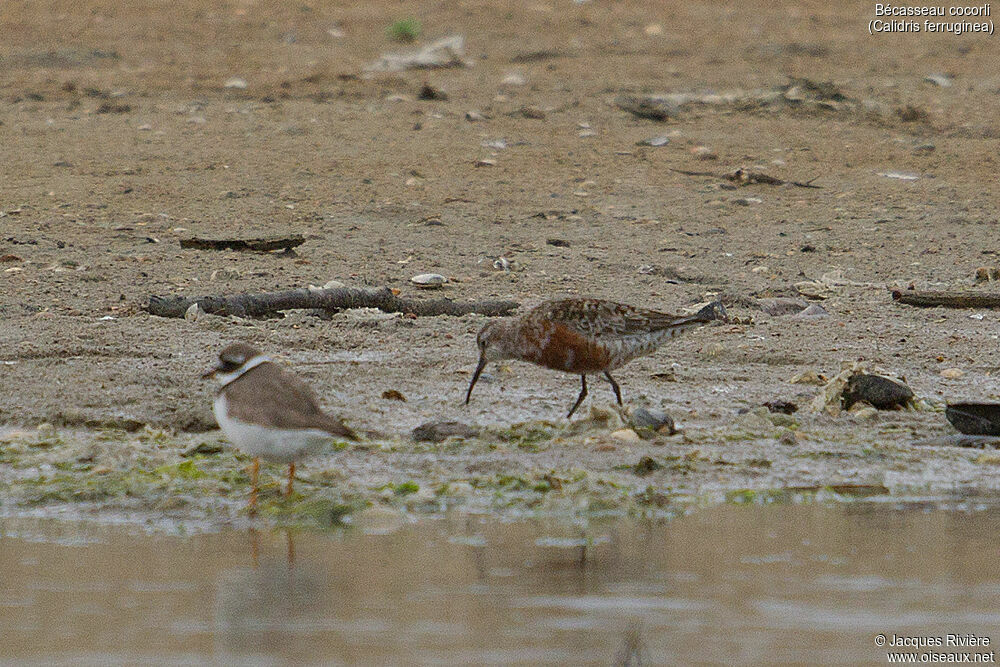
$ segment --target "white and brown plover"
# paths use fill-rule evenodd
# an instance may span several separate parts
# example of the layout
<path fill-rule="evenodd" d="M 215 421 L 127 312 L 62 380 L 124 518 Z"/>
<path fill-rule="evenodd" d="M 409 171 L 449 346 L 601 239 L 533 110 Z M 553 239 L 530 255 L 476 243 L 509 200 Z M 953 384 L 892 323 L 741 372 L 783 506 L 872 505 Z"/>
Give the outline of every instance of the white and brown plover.
<path fill-rule="evenodd" d="M 622 404 L 620 387 L 609 372 L 636 358 L 652 352 L 667 339 L 716 319 L 726 320 L 726 312 L 721 302 L 712 302 L 693 315 L 681 317 L 598 299 L 584 298 L 571 298 L 544 302 L 521 317 L 493 321 L 483 327 L 477 337 L 480 358 L 466 395 L 466 405 L 470 401 L 473 388 L 489 361 L 512 359 L 526 361 L 551 369 L 580 375 L 582 383 L 580 394 L 566 417 L 571 417 L 588 393 L 587 374 L 601 373 L 613 388 L 618 404 Z"/>
<path fill-rule="evenodd" d="M 256 507 L 260 458 L 290 465 L 285 496 L 291 495 L 296 462 L 317 452 L 333 438 L 357 439 L 356 434 L 339 420 L 323 412 L 309 387 L 297 377 L 281 368 L 253 346 L 243 343 L 233 343 L 221 351 L 218 365 L 205 374 L 203 378 L 215 377 L 221 383 L 214 404 L 214 413 L 221 430 L 237 449 L 253 457 L 252 476 L 252 489 L 249 506 Z"/>

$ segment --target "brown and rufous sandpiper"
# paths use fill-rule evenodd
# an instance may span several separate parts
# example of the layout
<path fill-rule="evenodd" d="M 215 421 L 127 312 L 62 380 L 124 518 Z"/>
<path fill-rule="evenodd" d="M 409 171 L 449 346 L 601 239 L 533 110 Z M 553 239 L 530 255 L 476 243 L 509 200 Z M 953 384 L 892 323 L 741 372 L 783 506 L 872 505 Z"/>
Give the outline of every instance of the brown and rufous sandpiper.
<path fill-rule="evenodd" d="M 543 302 L 521 317 L 493 321 L 485 325 L 478 334 L 479 361 L 467 391 L 466 404 L 470 402 L 472 390 L 486 365 L 491 361 L 510 359 L 526 361 L 551 369 L 580 375 L 582 386 L 579 396 L 566 417 L 571 417 L 587 395 L 587 374 L 601 373 L 613 388 L 618 404 L 622 404 L 620 387 L 610 372 L 636 358 L 650 353 L 667 339 L 714 320 L 725 320 L 728 314 L 720 301 L 708 304 L 691 316 L 677 316 L 599 299 L 587 298 L 568 298 Z"/>

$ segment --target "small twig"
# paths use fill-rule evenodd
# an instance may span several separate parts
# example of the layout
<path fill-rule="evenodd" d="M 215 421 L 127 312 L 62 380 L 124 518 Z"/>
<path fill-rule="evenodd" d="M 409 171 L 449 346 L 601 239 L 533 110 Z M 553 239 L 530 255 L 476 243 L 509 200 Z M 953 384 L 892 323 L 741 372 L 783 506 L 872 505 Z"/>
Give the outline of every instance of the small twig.
<path fill-rule="evenodd" d="M 737 183 L 742 186 L 754 184 L 777 185 L 790 185 L 803 188 L 820 189 L 822 187 L 813 184 L 818 176 L 805 182 L 783 180 L 764 173 L 745 170 L 741 168 L 727 174 L 719 174 L 711 172 L 700 172 L 677 169 L 671 169 L 672 171 L 686 175 L 695 176 L 707 176 L 724 179 Z"/>
<path fill-rule="evenodd" d="M 306 241 L 302 235 L 290 235 L 288 236 L 274 236 L 244 239 L 211 239 L 195 237 L 180 240 L 180 248 L 185 249 L 224 250 L 230 249 L 263 252 L 268 252 L 281 249 L 289 252 Z"/>

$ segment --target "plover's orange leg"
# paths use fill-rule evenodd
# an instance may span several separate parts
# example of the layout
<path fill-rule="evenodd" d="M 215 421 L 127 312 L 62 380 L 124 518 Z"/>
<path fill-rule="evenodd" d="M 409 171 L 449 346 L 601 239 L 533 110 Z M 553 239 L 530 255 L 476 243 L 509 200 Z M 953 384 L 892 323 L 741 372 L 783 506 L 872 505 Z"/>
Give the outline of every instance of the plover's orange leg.
<path fill-rule="evenodd" d="M 623 403 L 620 388 L 618 384 L 608 371 L 604 371 L 604 376 L 611 385 L 616 396 L 617 402 L 619 406 L 623 405 Z"/>
<path fill-rule="evenodd" d="M 581 391 L 575 403 L 567 415 L 567 419 L 572 417 L 572 416 L 584 399 L 588 394 L 586 375 L 582 374 L 581 377 L 582 382 L 582 386 Z"/>
<path fill-rule="evenodd" d="M 252 490 L 248 506 L 250 509 L 251 516 L 255 513 L 257 505 L 259 472 L 260 462 L 259 457 L 254 457 L 251 469 L 251 482 Z"/>
<path fill-rule="evenodd" d="M 289 466 L 288 479 L 285 495 L 287 498 L 292 494 L 293 488 L 293 482 L 295 471 L 295 463 L 291 462 Z"/>

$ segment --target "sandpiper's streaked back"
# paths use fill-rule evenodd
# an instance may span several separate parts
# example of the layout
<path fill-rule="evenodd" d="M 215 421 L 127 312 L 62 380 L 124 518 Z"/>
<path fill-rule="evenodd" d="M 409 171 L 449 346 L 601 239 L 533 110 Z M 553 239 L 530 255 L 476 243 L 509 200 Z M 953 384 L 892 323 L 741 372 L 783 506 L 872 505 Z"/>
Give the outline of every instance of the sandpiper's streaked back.
<path fill-rule="evenodd" d="M 253 457 L 251 507 L 256 506 L 260 458 L 290 465 L 286 495 L 291 495 L 296 462 L 318 451 L 334 437 L 356 439 L 355 433 L 338 419 L 328 415 L 322 411 L 309 387 L 297 377 L 282 369 L 254 347 L 244 343 L 233 343 L 221 351 L 219 365 L 204 374 L 203 378 L 216 377 L 221 383 L 213 406 L 216 419 L 222 431 L 237 449 Z"/>
<path fill-rule="evenodd" d="M 570 298 L 544 302 L 521 317 L 493 321 L 483 327 L 476 338 L 480 353 L 479 362 L 467 391 L 466 404 L 470 401 L 472 390 L 485 366 L 491 361 L 514 359 L 534 363 L 547 368 L 581 375 L 582 385 L 580 394 L 566 417 L 571 417 L 587 395 L 587 374 L 601 373 L 610 382 L 620 406 L 622 402 L 620 387 L 609 372 L 636 358 L 650 353 L 666 340 L 716 319 L 726 320 L 726 312 L 721 302 L 712 302 L 693 315 L 681 317 L 598 299 L 584 298 Z"/>

